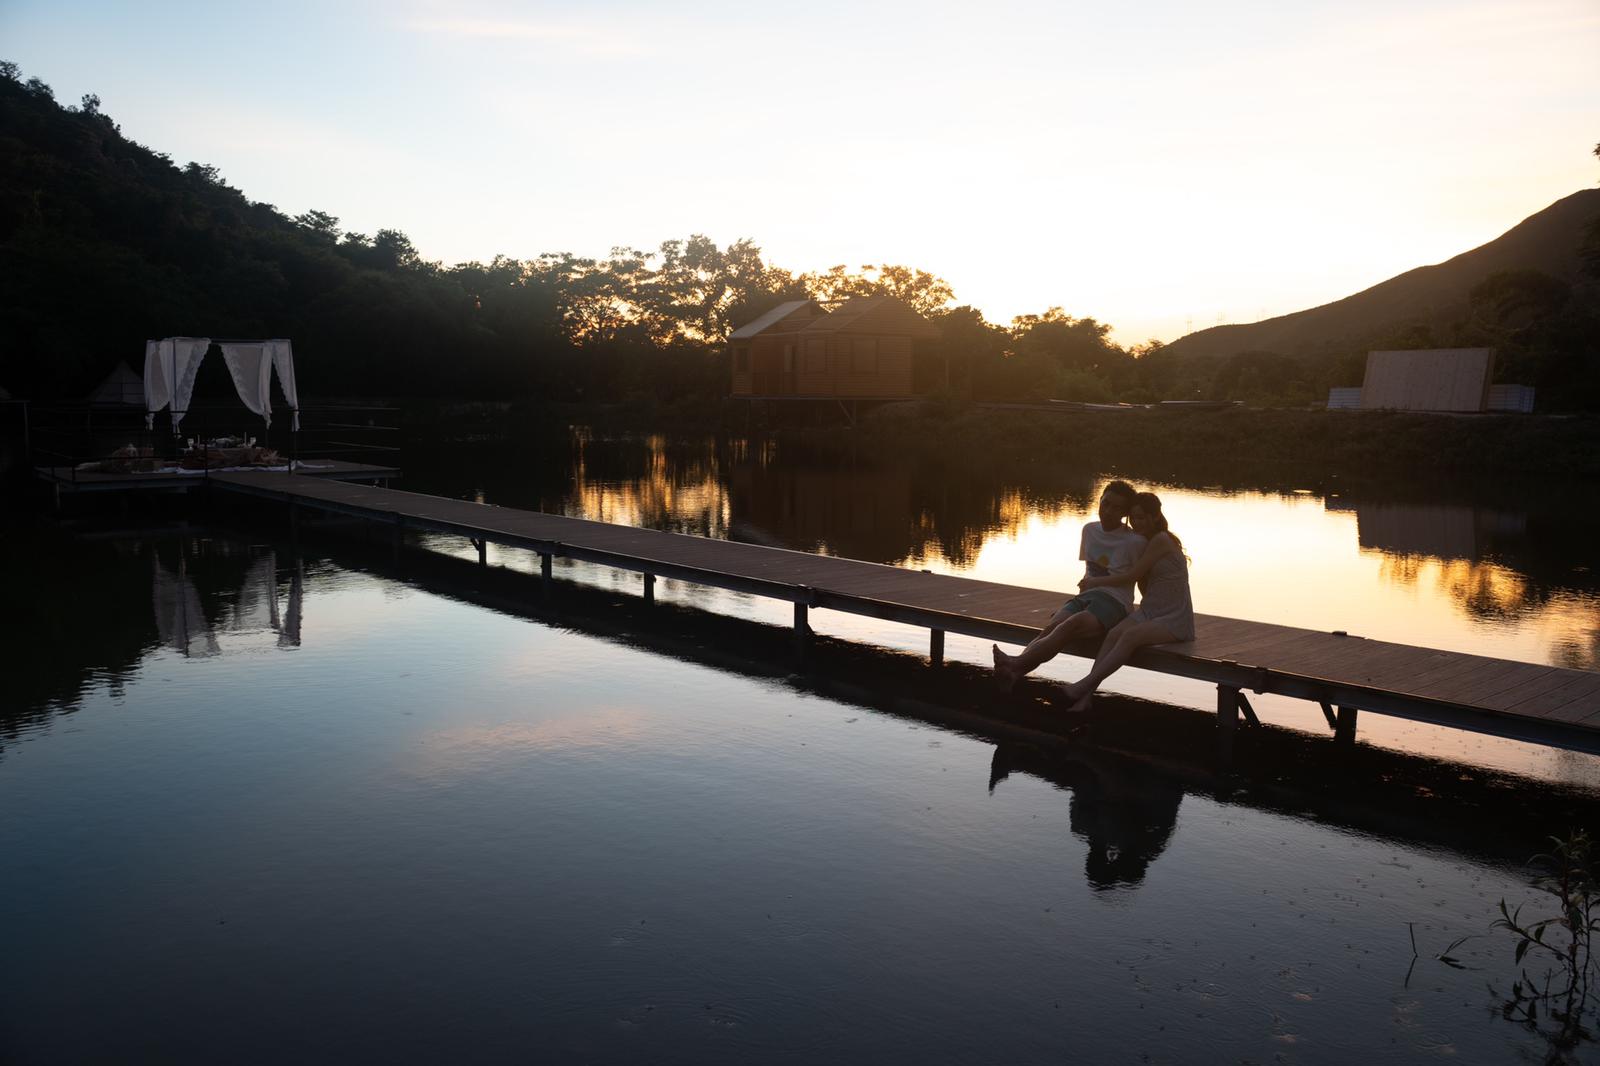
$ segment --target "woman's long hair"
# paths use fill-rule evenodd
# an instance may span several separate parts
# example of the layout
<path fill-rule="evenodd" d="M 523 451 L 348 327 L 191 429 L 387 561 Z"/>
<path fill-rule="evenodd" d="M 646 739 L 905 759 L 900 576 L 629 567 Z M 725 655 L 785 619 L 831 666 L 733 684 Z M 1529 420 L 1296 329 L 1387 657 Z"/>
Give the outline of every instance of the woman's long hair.
<path fill-rule="evenodd" d="M 1161 501 L 1154 492 L 1139 492 L 1134 498 L 1132 507 L 1143 511 L 1151 520 L 1157 532 L 1166 532 L 1172 539 L 1179 552 L 1183 554 L 1182 542 L 1176 534 L 1171 531 L 1168 522 L 1163 513 Z"/>

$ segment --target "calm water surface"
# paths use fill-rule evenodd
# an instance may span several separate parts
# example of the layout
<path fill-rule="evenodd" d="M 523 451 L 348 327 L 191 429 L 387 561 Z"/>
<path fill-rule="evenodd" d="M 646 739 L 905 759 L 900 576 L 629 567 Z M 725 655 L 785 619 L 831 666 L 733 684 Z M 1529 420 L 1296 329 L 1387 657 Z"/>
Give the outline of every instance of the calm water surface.
<path fill-rule="evenodd" d="M 1346 490 L 1329 486 L 1272 491 L 1143 480 L 1129 474 L 1139 487 L 1154 487 L 1192 559 L 1191 579 L 1197 611 L 1517 660 L 1600 670 L 1600 499 L 1585 485 L 1453 491 L 1430 483 Z M 594 519 L 748 541 L 1073 593 L 1083 570 L 1076 553 L 1081 525 L 1092 518 L 1106 475 L 1041 467 L 1000 471 L 987 480 L 881 461 L 828 465 L 780 455 L 772 444 L 654 436 L 598 440 L 579 430 L 568 446 L 531 458 L 505 446 L 429 445 L 407 460 L 409 489 Z M 1360 735 L 1369 742 L 1600 788 L 1600 761 L 1367 714 Z M 827 611 L 812 611 L 814 629 L 908 651 L 926 651 L 926 631 Z M 1108 689 L 1187 706 L 1214 708 L 1214 690 L 1197 682 L 1128 670 L 1112 678 Z M 660 595 L 787 625 L 789 606 L 662 581 Z M 1309 703 L 1268 696 L 1251 698 L 1268 721 L 1324 733 L 1322 713 Z M 637 587 L 638 577 L 572 563 L 566 571 L 577 580 L 618 588 Z M 980 664 L 991 661 L 987 643 L 951 636 L 946 654 Z M 1042 668 L 1037 676 L 1071 681 L 1084 671 L 1084 661 L 1065 656 Z M 496 556 L 501 565 L 530 569 L 530 555 L 509 549 Z M 440 538 L 433 545 L 443 552 L 471 554 L 461 542 Z"/>
<path fill-rule="evenodd" d="M 0 719 L 0 877 L 9 921 L 0 964 L 0 1061 L 405 1061 L 1372 1062 L 1538 1060 L 1545 1043 L 1496 1016 L 1486 983 L 1509 983 L 1512 945 L 1488 929 L 1501 897 L 1539 907 L 1523 871 L 1387 833 L 1355 833 L 1315 808 L 1290 814 L 1086 750 L 1047 770 L 970 736 L 597 635 L 478 607 L 445 589 L 355 568 L 313 548 L 202 532 L 186 537 L 8 543 L 0 574 L 34 615 Z M 1474 557 L 1401 550 L 1410 528 L 1325 497 L 1173 490 L 1167 507 L 1193 553 L 1201 609 L 1304 623 L 1345 608 L 1368 621 L 1348 628 L 1548 661 L 1593 653 L 1594 589 L 1517 559 L 1535 519 L 1471 517 Z M 873 473 L 817 490 L 799 470 L 764 478 L 760 460 L 635 441 L 571 467 L 565 488 L 506 470 L 502 482 L 464 487 L 497 500 L 1064 588 L 1076 580 L 1075 535 L 1096 484 L 1060 496 L 981 493 L 939 513 L 914 479 L 898 492 Z M 1504 745 L 1476 756 L 1583 782 L 1592 761 Z M 819 613 L 818 623 L 893 647 L 921 648 L 919 633 Z M 662 594 L 760 618 L 763 603 L 663 584 Z M 1251 550 L 1262 535 L 1315 555 L 1315 568 Z M 445 491 L 466 463 L 418 472 L 416 487 Z M 637 580 L 575 567 L 566 577 L 632 591 Z M 839 521 L 818 524 L 815 493 L 837 500 Z M 1466 934 L 1457 970 L 1433 957 Z"/>

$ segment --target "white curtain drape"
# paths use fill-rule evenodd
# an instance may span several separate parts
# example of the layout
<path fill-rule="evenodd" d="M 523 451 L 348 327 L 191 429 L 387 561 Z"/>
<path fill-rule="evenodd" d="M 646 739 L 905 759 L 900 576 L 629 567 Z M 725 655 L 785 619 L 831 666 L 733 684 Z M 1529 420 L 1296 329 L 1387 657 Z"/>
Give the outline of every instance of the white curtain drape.
<path fill-rule="evenodd" d="M 275 339 L 266 343 L 270 352 L 273 367 L 276 372 L 279 384 L 291 412 L 291 429 L 297 433 L 300 429 L 297 387 L 291 345 L 288 339 Z"/>
<path fill-rule="evenodd" d="M 153 428 L 153 415 L 170 404 L 173 433 L 178 432 L 192 394 L 198 367 L 211 342 L 209 338 L 174 337 L 156 341 L 147 341 L 144 386 L 146 405 L 146 428 Z"/>
<path fill-rule="evenodd" d="M 211 344 L 210 338 L 196 338 L 178 337 L 171 339 L 173 347 L 173 368 L 172 419 L 173 430 L 176 434 L 188 409 L 200 363 Z"/>
<path fill-rule="evenodd" d="M 220 346 L 240 399 L 251 412 L 262 417 L 270 427 L 271 420 L 271 403 L 270 390 L 272 359 L 263 344 L 247 344 L 225 343 Z"/>
<path fill-rule="evenodd" d="M 170 341 L 147 340 L 146 344 L 143 383 L 146 406 L 145 426 L 148 431 L 153 428 L 154 414 L 168 405 L 171 398 L 171 379 L 169 375 L 170 357 L 164 349 L 170 349 Z"/>
<path fill-rule="evenodd" d="M 249 410 L 263 418 L 269 427 L 271 422 L 271 374 L 276 371 L 280 387 L 291 410 L 292 430 L 300 430 L 297 392 L 290 341 L 282 338 L 254 343 L 224 343 L 221 348 L 240 399 Z"/>
<path fill-rule="evenodd" d="M 251 412 L 261 416 L 271 426 L 271 378 L 274 371 L 291 412 L 292 429 L 298 433 L 300 427 L 297 386 L 290 340 L 273 339 L 249 343 L 226 343 L 221 347 L 238 395 Z M 198 368 L 211 343 L 209 338 L 174 337 L 146 342 L 144 380 L 147 429 L 153 428 L 154 414 L 170 405 L 173 433 L 178 431 L 192 395 Z"/>

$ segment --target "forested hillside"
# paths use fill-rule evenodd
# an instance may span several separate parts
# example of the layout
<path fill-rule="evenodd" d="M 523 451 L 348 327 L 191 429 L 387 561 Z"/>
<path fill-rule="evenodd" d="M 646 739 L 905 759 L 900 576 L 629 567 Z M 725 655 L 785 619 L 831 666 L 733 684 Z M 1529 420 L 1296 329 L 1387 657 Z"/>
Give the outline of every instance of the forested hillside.
<path fill-rule="evenodd" d="M 74 106 L 59 105 L 48 85 L 0 62 L 0 389 L 39 399 L 82 395 L 121 359 L 138 366 L 145 339 L 167 335 L 292 338 L 304 395 L 542 396 L 561 400 L 675 402 L 716 398 L 729 388 L 723 341 L 730 330 L 784 300 L 807 296 L 825 300 L 883 292 L 901 297 L 940 326 L 941 336 L 924 355 L 921 386 L 953 398 L 1130 401 L 1206 397 L 1292 405 L 1317 402 L 1332 384 L 1358 384 L 1367 340 L 1330 339 L 1311 352 L 1237 333 L 1239 339 L 1122 346 L 1110 341 L 1108 324 L 1053 308 L 997 326 L 957 300 L 949 285 L 931 272 L 894 264 L 796 274 L 770 263 L 750 239 L 721 247 L 701 235 L 666 241 L 649 252 L 621 246 L 598 260 L 560 252 L 449 265 L 424 260 L 400 229 L 348 233 L 331 209 L 289 216 L 229 185 L 213 166 L 175 163 L 165 154 L 126 139 L 93 95 Z M 1503 351 L 1499 378 L 1539 385 L 1544 409 L 1600 409 L 1600 321 L 1594 244 L 1584 273 L 1558 277 L 1527 269 L 1495 272 L 1486 260 L 1463 305 L 1441 319 L 1438 307 L 1393 305 L 1386 344 L 1494 344 Z M 1592 191 L 1557 204 L 1574 250 Z"/>
<path fill-rule="evenodd" d="M 1600 217 L 1600 188 L 1575 192 L 1525 220 L 1495 240 L 1436 265 L 1415 268 L 1354 295 L 1321 306 L 1248 324 L 1225 325 L 1197 331 L 1171 343 L 1172 353 L 1184 356 L 1226 355 L 1239 350 L 1272 350 L 1288 355 L 1314 356 L 1377 340 L 1396 331 L 1421 326 L 1446 330 L 1474 311 L 1473 289 L 1491 275 L 1514 272 L 1540 274 L 1567 287 L 1582 283 L 1585 274 L 1582 248 L 1587 228 Z"/>

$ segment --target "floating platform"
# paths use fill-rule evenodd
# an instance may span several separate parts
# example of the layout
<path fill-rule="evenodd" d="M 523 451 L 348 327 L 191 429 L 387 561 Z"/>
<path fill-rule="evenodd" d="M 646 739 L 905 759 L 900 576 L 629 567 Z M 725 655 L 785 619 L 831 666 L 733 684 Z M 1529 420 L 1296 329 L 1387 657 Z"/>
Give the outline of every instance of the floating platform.
<path fill-rule="evenodd" d="M 36 476 L 53 486 L 59 494 L 83 492 L 186 492 L 205 485 L 224 471 L 220 470 L 190 470 L 166 469 L 154 471 L 121 473 L 81 470 L 65 466 L 34 467 Z M 384 482 L 400 478 L 401 472 L 398 468 L 326 459 L 305 461 L 297 464 L 295 473 L 306 478 L 369 482 Z M 257 473 L 234 470 L 226 472 Z"/>

